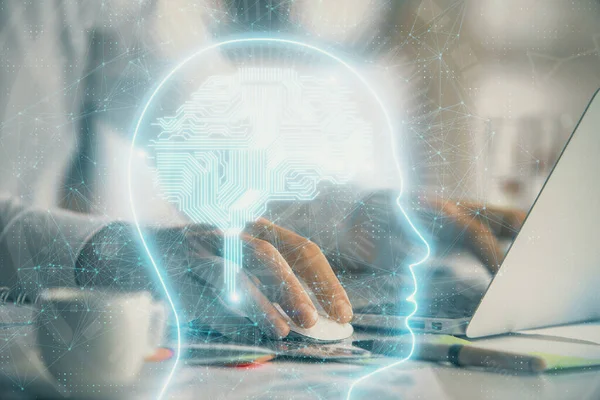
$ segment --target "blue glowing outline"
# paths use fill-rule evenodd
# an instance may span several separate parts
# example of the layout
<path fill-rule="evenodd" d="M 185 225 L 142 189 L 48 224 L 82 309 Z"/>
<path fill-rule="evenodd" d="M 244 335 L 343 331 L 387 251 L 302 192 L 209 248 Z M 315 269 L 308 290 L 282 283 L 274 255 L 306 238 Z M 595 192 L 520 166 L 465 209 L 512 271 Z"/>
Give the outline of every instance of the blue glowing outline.
<path fill-rule="evenodd" d="M 379 105 L 385 117 L 392 141 L 392 150 L 397 166 L 400 177 L 400 188 L 396 203 L 411 227 L 426 248 L 426 255 L 417 262 L 409 265 L 410 272 L 414 283 L 414 291 L 405 299 L 414 305 L 414 310 L 407 316 L 405 324 L 411 336 L 411 351 L 405 358 L 375 370 L 359 378 L 350 385 L 346 400 L 350 400 L 352 392 L 356 385 L 379 372 L 389 369 L 406 361 L 412 356 L 415 346 L 415 335 L 409 324 L 410 318 L 416 313 L 418 306 L 414 297 L 418 290 L 417 280 L 414 271 L 415 267 L 425 262 L 430 256 L 430 246 L 412 222 L 400 202 L 403 191 L 403 182 L 402 173 L 393 136 L 394 129 L 388 112 L 378 94 L 361 74 L 342 59 L 331 53 L 316 46 L 290 39 L 267 37 L 254 37 L 234 39 L 219 42 L 201 49 L 186 58 L 173 68 L 163 79 L 151 94 L 142 110 L 135 127 L 130 149 L 127 170 L 130 207 L 135 225 L 140 238 L 167 298 L 169 304 L 174 313 L 177 331 L 177 343 L 174 364 L 157 398 L 162 399 L 178 365 L 180 359 L 181 343 L 181 331 L 177 311 L 164 279 L 159 270 L 146 242 L 139 224 L 134 204 L 131 177 L 131 167 L 135 146 L 135 142 L 142 121 L 150 104 L 167 81 L 188 62 L 206 52 L 224 46 L 241 43 L 268 42 L 295 45 L 316 51 L 338 62 L 353 74 L 367 89 Z"/>

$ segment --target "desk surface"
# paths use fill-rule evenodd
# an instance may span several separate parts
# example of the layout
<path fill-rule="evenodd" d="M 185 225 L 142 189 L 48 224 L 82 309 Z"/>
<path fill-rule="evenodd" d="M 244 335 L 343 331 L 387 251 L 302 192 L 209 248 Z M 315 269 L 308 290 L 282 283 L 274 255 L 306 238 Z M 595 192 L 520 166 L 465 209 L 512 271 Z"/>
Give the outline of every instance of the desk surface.
<path fill-rule="evenodd" d="M 433 394 L 437 385 L 448 399 L 464 400 L 473 399 L 551 399 L 561 400 L 570 399 L 595 400 L 600 399 L 600 369 L 574 372 L 551 373 L 542 375 L 521 376 L 462 369 L 409 360 L 401 365 L 380 373 L 361 383 L 354 391 L 352 399 L 415 399 L 444 398 Z M 275 361 L 259 367 L 247 369 L 181 365 L 173 379 L 167 399 L 265 399 L 346 399 L 349 387 L 357 378 L 369 371 L 361 366 L 336 363 L 280 362 Z M 147 364 L 137 389 L 133 392 L 123 393 L 114 398 L 141 399 L 155 398 L 165 376 L 164 372 L 169 369 L 167 365 Z M 32 382 L 24 393 L 18 389 L 19 380 L 2 380 L 0 392 L 0 399 L 64 398 L 60 396 L 47 396 L 52 392 L 46 384 Z M 414 390 L 406 383 L 407 377 L 423 376 Z"/>
<path fill-rule="evenodd" d="M 600 400 L 600 368 L 562 372 L 555 372 L 538 375 L 518 375 L 463 369 L 411 360 L 374 376 L 358 385 L 351 399 L 415 399 L 444 398 L 443 395 L 432 395 L 436 388 L 448 398 L 457 400 L 480 399 L 492 400 L 497 399 L 583 399 Z M 349 364 L 275 361 L 249 369 L 199 366 L 189 366 L 181 363 L 172 381 L 167 399 L 264 399 L 346 399 L 351 383 L 375 368 Z M 0 399 L 64 398 L 61 394 L 52 397 L 52 393 L 57 393 L 51 384 L 39 377 L 39 371 L 44 369 L 32 350 L 36 336 L 26 327 L 13 331 L 3 330 L 4 339 L 0 340 Z M 141 399 L 155 398 L 170 367 L 170 361 L 163 363 L 147 363 L 133 392 L 127 390 L 112 398 Z M 107 391 L 92 388 L 101 394 L 96 398 L 106 398 Z M 382 362 L 388 363 L 395 359 L 386 359 Z M 409 385 L 412 378 L 417 385 Z M 598 351 L 599 345 L 592 349 Z"/>
<path fill-rule="evenodd" d="M 407 369 L 418 374 L 420 369 L 433 369 L 432 378 L 436 378 L 448 399 L 562 399 L 600 399 L 600 370 L 572 373 L 549 374 L 537 376 L 512 376 L 440 366 L 431 368 L 428 363 L 410 361 L 403 365 L 376 375 L 358 386 L 354 392 L 353 399 L 427 398 L 428 388 L 424 387 L 414 392 L 402 387 L 394 385 L 394 376 Z M 357 376 L 361 376 L 364 371 L 361 367 L 338 364 L 271 363 L 262 367 L 250 370 L 243 370 L 212 368 L 183 368 L 173 387 L 173 398 L 192 399 L 201 391 L 209 399 L 240 398 L 345 399 L 350 385 Z M 422 391 L 424 398 L 416 394 Z"/>

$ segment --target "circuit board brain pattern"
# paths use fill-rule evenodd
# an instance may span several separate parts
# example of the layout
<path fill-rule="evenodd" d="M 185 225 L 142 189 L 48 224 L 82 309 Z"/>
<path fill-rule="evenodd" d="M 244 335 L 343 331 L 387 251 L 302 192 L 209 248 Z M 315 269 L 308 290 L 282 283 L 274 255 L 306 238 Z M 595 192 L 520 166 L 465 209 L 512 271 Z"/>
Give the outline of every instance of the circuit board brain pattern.
<path fill-rule="evenodd" d="M 333 78 L 303 75 L 290 68 L 240 68 L 231 75 L 212 75 L 171 115 L 157 118 L 154 124 L 161 131 L 150 144 L 155 160 L 158 183 L 162 196 L 193 222 L 210 224 L 225 232 L 226 283 L 231 291 L 235 292 L 235 274 L 240 267 L 242 258 L 239 234 L 247 222 L 256 220 L 266 211 L 267 203 L 272 200 L 295 201 L 310 200 L 318 196 L 318 182 L 329 181 L 335 184 L 347 184 L 361 165 L 356 155 L 368 153 L 372 145 L 372 126 L 360 116 L 358 103 L 353 99 L 353 91 Z"/>

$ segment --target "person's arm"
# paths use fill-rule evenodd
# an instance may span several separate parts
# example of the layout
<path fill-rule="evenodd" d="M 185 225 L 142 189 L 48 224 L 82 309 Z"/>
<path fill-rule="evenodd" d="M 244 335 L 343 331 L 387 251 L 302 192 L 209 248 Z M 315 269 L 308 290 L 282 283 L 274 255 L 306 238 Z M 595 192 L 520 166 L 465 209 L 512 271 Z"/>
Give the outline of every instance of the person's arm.
<path fill-rule="evenodd" d="M 372 266 L 376 266 L 381 273 L 399 271 L 409 259 L 416 260 L 423 256 L 424 249 L 422 244 L 415 235 L 406 218 L 401 212 L 396 202 L 399 192 L 392 190 L 363 190 L 359 187 L 350 185 L 322 185 L 318 198 L 307 202 L 272 202 L 265 218 L 296 232 L 318 244 L 339 273 L 372 272 Z"/>
<path fill-rule="evenodd" d="M 84 244 L 97 232 L 108 223 L 107 219 L 56 209 L 50 210 L 26 206 L 17 199 L 9 197 L 0 197 L 0 284 L 18 292 L 26 293 L 30 296 L 35 296 L 44 288 L 63 286 L 78 286 L 75 274 L 75 266 Z"/>
<path fill-rule="evenodd" d="M 440 200 L 432 196 L 404 194 L 400 200 L 408 216 L 403 215 L 397 203 L 399 191 L 390 189 L 365 191 L 356 186 L 322 187 L 321 193 L 314 201 L 301 203 L 272 203 L 266 217 L 276 223 L 297 232 L 318 244 L 339 273 L 371 273 L 376 270 L 378 274 L 402 273 L 410 263 L 419 260 L 424 256 L 425 246 L 410 224 L 409 219 L 434 250 L 457 245 L 466 248 L 476 255 L 490 272 L 495 273 L 504 256 L 503 251 L 498 239 L 502 237 L 514 238 L 525 218 L 526 213 L 520 210 L 499 208 L 491 205 L 465 201 Z"/>

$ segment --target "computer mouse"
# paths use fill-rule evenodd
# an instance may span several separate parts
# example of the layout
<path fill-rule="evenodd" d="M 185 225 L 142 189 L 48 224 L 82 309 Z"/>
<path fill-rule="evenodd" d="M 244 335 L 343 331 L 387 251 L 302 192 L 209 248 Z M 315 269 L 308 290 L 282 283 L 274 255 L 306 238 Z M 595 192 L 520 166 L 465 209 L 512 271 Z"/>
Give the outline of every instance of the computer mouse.
<path fill-rule="evenodd" d="M 293 339 L 300 340 L 323 343 L 338 342 L 348 338 L 352 335 L 354 331 L 352 325 L 348 323 L 340 323 L 335 321 L 322 313 L 319 313 L 319 317 L 315 325 L 310 328 L 303 328 L 294 323 L 278 304 L 275 304 L 275 307 L 287 321 L 290 327 L 290 332 L 286 339 Z"/>

